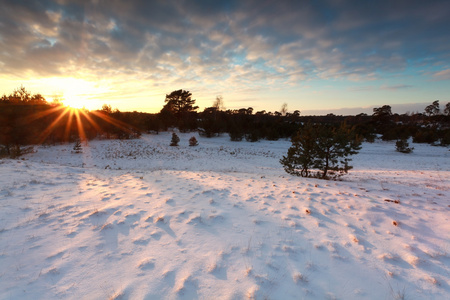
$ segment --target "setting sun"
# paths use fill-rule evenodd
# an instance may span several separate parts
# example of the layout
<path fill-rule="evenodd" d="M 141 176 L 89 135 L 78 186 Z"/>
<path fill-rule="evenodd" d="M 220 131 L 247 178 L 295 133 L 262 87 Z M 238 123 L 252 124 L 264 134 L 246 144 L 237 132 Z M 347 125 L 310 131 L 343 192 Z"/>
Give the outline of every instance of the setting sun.
<path fill-rule="evenodd" d="M 63 103 L 67 106 L 80 109 L 83 108 L 90 110 L 98 109 L 101 108 L 101 102 L 96 99 L 92 99 L 93 95 L 98 95 L 105 91 L 99 91 L 99 88 L 93 83 L 82 79 L 70 78 L 66 78 L 62 80 L 59 80 L 58 85 Z"/>
<path fill-rule="evenodd" d="M 66 98 L 62 100 L 63 104 L 71 108 L 77 109 L 81 109 L 84 108 L 89 110 L 98 108 L 93 106 L 92 106 L 90 102 L 87 100 L 80 97 L 75 97 L 77 96 L 74 97 Z"/>
<path fill-rule="evenodd" d="M 47 90 L 49 95 L 48 98 L 58 99 L 65 105 L 70 107 L 79 109 L 84 108 L 90 110 L 100 109 L 106 100 L 102 99 L 103 95 L 109 92 L 107 86 L 102 86 L 98 83 L 79 78 L 67 77 L 59 78 L 54 77 L 50 78 L 43 78 L 35 82 L 25 83 L 33 88 L 34 86 Z"/>

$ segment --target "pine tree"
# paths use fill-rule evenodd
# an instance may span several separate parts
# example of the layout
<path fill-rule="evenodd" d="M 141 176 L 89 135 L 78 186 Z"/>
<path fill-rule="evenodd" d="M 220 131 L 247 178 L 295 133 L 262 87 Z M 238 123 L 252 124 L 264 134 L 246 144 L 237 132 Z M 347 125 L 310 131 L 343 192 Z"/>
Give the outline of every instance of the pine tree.
<path fill-rule="evenodd" d="M 425 114 L 429 116 L 434 116 L 439 114 L 440 112 L 439 100 L 435 100 L 431 105 L 428 105 L 425 109 Z"/>
<path fill-rule="evenodd" d="M 164 120 L 170 126 L 175 125 L 179 128 L 181 132 L 186 132 L 197 128 L 197 124 L 196 111 L 199 107 L 195 105 L 195 99 L 192 99 L 192 95 L 189 91 L 181 90 L 176 90 L 170 94 L 166 95 L 165 104 L 160 113 L 164 116 Z"/>
<path fill-rule="evenodd" d="M 403 153 L 411 153 L 414 149 L 413 147 L 409 147 L 409 144 L 406 139 L 401 139 L 396 142 L 396 151 Z"/>
<path fill-rule="evenodd" d="M 192 136 L 189 140 L 189 146 L 197 146 L 198 144 L 198 142 L 196 138 L 194 137 L 196 136 Z"/>
<path fill-rule="evenodd" d="M 450 116 L 450 102 L 448 102 L 445 107 L 444 110 L 444 115 L 449 116 Z"/>
<path fill-rule="evenodd" d="M 178 146 L 178 144 L 180 140 L 180 139 L 177 135 L 176 133 L 172 133 L 172 137 L 170 146 Z"/>
<path fill-rule="evenodd" d="M 315 142 L 315 129 L 312 124 L 308 123 L 304 128 L 298 131 L 296 136 L 292 138 L 292 146 L 288 150 L 287 157 L 283 156 L 280 162 L 284 167 L 285 171 L 290 174 L 303 177 L 310 177 L 310 170 L 313 166 L 314 162 L 315 150 L 316 147 Z"/>
<path fill-rule="evenodd" d="M 326 125 L 314 125 L 308 122 L 297 134 L 292 140 L 292 146 L 289 148 L 287 156 L 283 156 L 280 162 L 284 167 L 285 171 L 290 174 L 305 177 L 317 177 L 323 179 L 335 179 L 347 173 L 353 167 L 348 164 L 351 160 L 348 156 L 358 153 L 361 143 L 361 139 L 355 135 L 354 130 L 348 127 L 344 124 L 337 128 Z"/>
<path fill-rule="evenodd" d="M 82 153 L 82 148 L 80 139 L 77 139 L 73 148 L 74 151 L 72 152 L 77 153 Z"/>

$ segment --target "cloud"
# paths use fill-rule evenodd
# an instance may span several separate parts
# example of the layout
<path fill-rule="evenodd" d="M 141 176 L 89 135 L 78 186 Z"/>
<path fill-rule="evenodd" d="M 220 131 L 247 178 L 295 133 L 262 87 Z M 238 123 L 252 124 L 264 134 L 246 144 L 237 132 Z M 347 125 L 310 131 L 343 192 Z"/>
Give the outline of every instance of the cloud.
<path fill-rule="evenodd" d="M 400 85 L 384 85 L 380 87 L 381 89 L 386 90 L 400 90 L 413 88 L 415 86 L 402 84 Z"/>
<path fill-rule="evenodd" d="M 363 86 L 353 87 L 349 88 L 350 91 L 354 91 L 358 92 L 361 91 L 365 92 L 369 91 L 373 91 L 377 89 L 378 88 L 372 85 L 366 85 L 368 86 Z"/>
<path fill-rule="evenodd" d="M 379 86 L 371 85 L 367 85 L 352 87 L 347 90 L 351 91 L 355 91 L 358 92 L 363 91 L 361 92 L 373 91 L 384 90 L 393 91 L 409 89 L 414 88 L 414 86 L 412 85 L 403 84 L 400 84 L 396 85 L 383 85 Z"/>
<path fill-rule="evenodd" d="M 436 80 L 450 80 L 450 68 L 448 69 L 447 69 L 437 72 L 433 74 L 433 78 Z"/>
<path fill-rule="evenodd" d="M 374 80 L 381 73 L 402 73 L 409 65 L 426 60 L 434 64 L 446 64 L 450 50 L 450 39 L 447 30 L 450 26 L 450 3 L 446 1 L 383 1 L 371 2 L 330 0 L 321 2 L 289 1 L 177 1 L 173 0 L 145 1 L 101 1 L 51 0 L 26 2 L 5 0 L 0 13 L 0 75 L 29 76 L 30 72 L 42 76 L 69 74 L 87 74 L 94 78 L 129 76 L 134 80 L 146 80 L 155 85 L 185 82 L 195 87 L 206 85 L 216 89 L 232 86 L 239 88 L 293 85 L 316 79 L 363 81 Z M 433 74 L 434 79 L 445 80 L 450 78 L 448 69 Z M 410 86 L 393 86 L 386 89 L 408 88 Z"/>

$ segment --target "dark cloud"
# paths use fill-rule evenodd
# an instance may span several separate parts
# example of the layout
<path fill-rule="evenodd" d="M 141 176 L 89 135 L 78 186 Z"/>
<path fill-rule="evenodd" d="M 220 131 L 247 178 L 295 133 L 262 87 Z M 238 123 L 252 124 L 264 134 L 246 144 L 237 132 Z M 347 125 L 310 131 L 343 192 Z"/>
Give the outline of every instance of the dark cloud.
<path fill-rule="evenodd" d="M 0 13 L 0 63 L 3 74 L 18 74 L 32 70 L 39 74 L 51 75 L 79 69 L 101 75 L 113 69 L 129 73 L 136 71 L 147 73 L 145 77 L 175 80 L 205 81 L 232 80 L 250 82 L 261 79 L 265 85 L 269 77 L 288 82 L 319 78 L 373 79 L 377 72 L 402 72 L 409 66 L 419 66 L 426 59 L 429 64 L 448 66 L 450 47 L 450 1 L 277 1 L 162 1 L 79 0 L 15 1 L 3 1 Z M 435 72 L 437 78 L 447 78 L 448 71 L 444 68 Z M 229 74 L 238 70 L 241 74 Z"/>

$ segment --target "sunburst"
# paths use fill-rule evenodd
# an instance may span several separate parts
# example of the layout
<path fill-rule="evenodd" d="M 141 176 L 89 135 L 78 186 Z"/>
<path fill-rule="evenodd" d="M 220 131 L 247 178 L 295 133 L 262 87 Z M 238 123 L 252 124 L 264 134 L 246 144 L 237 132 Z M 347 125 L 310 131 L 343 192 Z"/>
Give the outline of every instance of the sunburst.
<path fill-rule="evenodd" d="M 29 123 L 49 116 L 53 114 L 57 115 L 46 129 L 42 131 L 38 139 L 38 143 L 40 144 L 44 143 L 51 134 L 58 128 L 64 127 L 64 131 L 63 140 L 67 142 L 71 139 L 71 134 L 75 127 L 79 139 L 87 143 L 88 139 L 85 128 L 88 124 L 93 127 L 98 133 L 103 131 L 99 124 L 90 116 L 92 115 L 128 133 L 133 133 L 129 125 L 119 120 L 114 119 L 105 113 L 98 111 L 92 111 L 90 112 L 84 109 L 80 109 L 68 106 L 59 105 L 35 114 L 28 118 Z M 63 122 L 67 122 L 64 125 Z"/>

